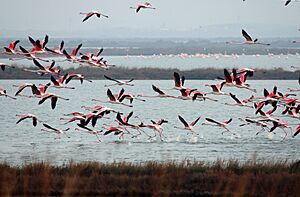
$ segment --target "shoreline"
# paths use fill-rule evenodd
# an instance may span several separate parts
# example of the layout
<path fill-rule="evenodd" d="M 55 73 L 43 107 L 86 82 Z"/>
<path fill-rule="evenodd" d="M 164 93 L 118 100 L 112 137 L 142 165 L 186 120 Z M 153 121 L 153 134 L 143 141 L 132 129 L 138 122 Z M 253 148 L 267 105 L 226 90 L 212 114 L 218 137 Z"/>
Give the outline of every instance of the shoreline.
<path fill-rule="evenodd" d="M 242 196 L 297 196 L 300 191 L 300 161 L 289 162 L 285 161 L 265 162 L 256 162 L 255 158 L 242 164 L 236 160 L 217 160 L 211 163 L 200 161 L 176 163 L 172 162 L 165 163 L 155 162 L 156 161 L 137 164 L 127 163 L 112 163 L 108 164 L 95 162 L 85 162 L 75 163 L 71 162 L 61 166 L 57 166 L 42 162 L 26 164 L 19 166 L 12 166 L 4 162 L 0 163 L 0 195 L 56 196 L 61 195 L 93 196 L 98 195 L 104 196 L 109 195 L 150 196 L 155 195 L 178 196 L 222 196 L 227 195 L 231 196 L 235 195 Z"/>

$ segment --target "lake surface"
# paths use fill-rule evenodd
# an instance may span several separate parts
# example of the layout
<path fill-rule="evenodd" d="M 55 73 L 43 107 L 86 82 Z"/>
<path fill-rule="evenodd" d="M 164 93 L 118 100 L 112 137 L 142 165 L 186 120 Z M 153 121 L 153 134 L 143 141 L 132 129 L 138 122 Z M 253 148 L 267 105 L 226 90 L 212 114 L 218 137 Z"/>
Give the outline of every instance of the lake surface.
<path fill-rule="evenodd" d="M 70 81 L 69 86 L 76 86 L 75 90 L 49 88 L 48 92 L 52 92 L 70 99 L 69 101 L 59 100 L 56 108 L 52 111 L 49 100 L 38 106 L 38 98 L 19 97 L 15 100 L 0 97 L 0 129 L 1 133 L 0 142 L 0 160 L 16 164 L 35 161 L 49 161 L 56 164 L 60 164 L 72 160 L 77 162 L 82 161 L 118 162 L 125 161 L 129 162 L 162 161 L 171 161 L 194 160 L 214 161 L 218 158 L 223 159 L 228 159 L 232 158 L 245 161 L 256 155 L 258 159 L 271 160 L 295 160 L 300 158 L 300 135 L 293 139 L 290 134 L 286 139 L 282 140 L 284 132 L 280 129 L 276 129 L 274 134 L 266 132 L 255 135 L 261 128 L 254 126 L 247 126 L 241 127 L 239 117 L 254 116 L 254 109 L 223 105 L 223 103 L 234 103 L 230 97 L 213 95 L 211 97 L 220 100 L 216 102 L 211 101 L 197 102 L 167 98 L 145 98 L 147 102 L 133 101 L 133 108 L 105 103 L 90 101 L 95 98 L 105 101 L 107 88 L 103 85 L 111 83 L 107 81 L 97 81 L 80 85 L 79 81 Z M 63 125 L 64 121 L 59 119 L 65 114 L 75 111 L 89 112 L 82 109 L 82 105 L 88 106 L 103 105 L 113 108 L 126 114 L 133 110 L 135 115 L 139 115 L 143 121 L 150 123 L 151 119 L 156 120 L 163 118 L 170 122 L 163 125 L 164 141 L 157 139 L 149 140 L 144 134 L 137 139 L 126 135 L 124 140 L 119 140 L 118 136 L 110 135 L 102 136 L 102 142 L 98 142 L 95 136 L 75 130 L 77 124 L 73 123 Z M 33 128 L 31 121 L 26 120 L 16 125 L 18 119 L 15 114 L 33 113 L 46 123 L 58 128 L 72 128 L 68 132 L 70 138 L 55 139 L 56 134 L 41 131 L 42 125 Z M 134 87 L 124 87 L 127 93 L 150 95 L 156 95 L 151 87 L 152 83 L 164 89 L 173 88 L 173 81 L 169 80 L 134 81 Z M 256 96 L 262 96 L 263 88 L 272 89 L 274 85 L 278 85 L 278 91 L 287 92 L 287 87 L 294 88 L 299 88 L 297 81 L 271 81 L 248 81 L 257 91 Z M 237 136 L 227 133 L 221 134 L 223 130 L 217 127 L 201 125 L 207 117 L 222 121 L 233 117 L 232 123 L 228 127 Z M 174 126 L 182 126 L 177 117 L 180 113 L 189 123 L 201 115 L 200 121 L 195 127 L 195 131 L 198 135 L 193 136 L 185 130 L 175 129 Z M 0 80 L 0 87 L 6 88 L 9 94 L 14 94 L 17 88 L 12 85 L 20 85 L 26 82 L 31 82 L 36 84 L 48 82 L 35 80 Z M 218 83 L 214 81 L 186 80 L 186 86 L 196 88 L 200 91 L 211 91 L 204 84 Z M 244 99 L 251 96 L 253 92 L 243 89 L 224 87 L 224 92 L 236 94 L 238 98 Z M 95 128 L 101 129 L 103 123 L 116 125 L 115 121 L 115 114 L 110 114 L 108 119 L 100 119 Z M 291 124 L 300 124 L 299 120 L 288 118 L 279 118 L 286 120 Z M 179 92 L 175 90 L 166 90 L 172 95 L 179 96 Z M 122 88 L 114 86 L 110 88 L 114 94 Z M 279 107 L 275 114 L 279 116 L 283 108 Z M 138 120 L 133 117 L 130 122 L 138 124 Z M 149 134 L 153 134 L 152 130 L 144 130 Z M 23 93 L 30 94 L 30 90 L 26 89 Z M 296 126 L 292 126 L 293 132 Z"/>
<path fill-rule="evenodd" d="M 243 67 L 268 69 L 281 68 L 285 70 L 294 70 L 290 67 L 292 66 L 300 68 L 300 55 L 271 55 L 235 55 L 213 54 L 196 54 L 194 55 L 181 54 L 177 55 L 172 55 L 132 56 L 105 56 L 104 58 L 107 60 L 109 64 L 113 64 L 121 67 L 134 68 L 142 68 L 146 67 L 161 68 L 176 68 L 182 70 L 187 70 L 201 68 L 243 68 Z M 57 65 L 63 68 L 78 67 L 79 65 L 67 62 L 58 62 L 64 60 L 64 58 L 56 58 L 55 56 L 54 60 L 58 61 Z M 0 62 L 9 63 L 15 63 L 27 66 L 34 66 L 32 62 L 27 60 L 11 61 L 7 59 L 0 59 Z M 42 63 L 43 65 L 46 63 Z"/>

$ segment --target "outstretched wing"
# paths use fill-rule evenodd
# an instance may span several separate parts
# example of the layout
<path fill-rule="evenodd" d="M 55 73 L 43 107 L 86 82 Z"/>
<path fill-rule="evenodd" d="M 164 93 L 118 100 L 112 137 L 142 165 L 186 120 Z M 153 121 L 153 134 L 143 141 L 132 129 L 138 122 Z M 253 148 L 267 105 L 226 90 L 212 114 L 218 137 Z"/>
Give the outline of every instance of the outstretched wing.
<path fill-rule="evenodd" d="M 291 3 L 291 0 L 287 0 L 285 3 L 285 7 L 286 6 Z"/>
<path fill-rule="evenodd" d="M 200 120 L 201 116 L 199 116 L 196 120 L 191 123 L 192 126 L 196 125 L 199 120 Z"/>
<path fill-rule="evenodd" d="M 222 124 L 219 122 L 209 118 L 204 118 L 209 122 L 211 122 L 217 124 Z"/>
<path fill-rule="evenodd" d="M 242 34 L 244 38 L 248 41 L 252 41 L 252 39 L 244 29 L 242 29 Z"/>
<path fill-rule="evenodd" d="M 153 90 L 161 95 L 165 95 L 166 94 L 157 87 L 153 85 L 152 84 L 152 88 Z"/>
<path fill-rule="evenodd" d="M 112 78 L 105 75 L 104 76 L 105 78 L 109 80 L 114 81 L 118 83 L 120 83 L 120 81 Z"/>
<path fill-rule="evenodd" d="M 43 123 L 43 126 L 47 128 L 52 130 L 56 131 L 58 130 L 45 123 Z"/>
<path fill-rule="evenodd" d="M 110 89 L 107 90 L 107 95 L 111 101 L 116 101 L 116 99 L 112 93 Z"/>
<path fill-rule="evenodd" d="M 230 98 L 234 99 L 237 103 L 241 104 L 241 101 L 238 99 L 237 99 L 236 95 L 235 95 L 231 93 L 228 94 L 232 97 Z"/>
<path fill-rule="evenodd" d="M 183 123 L 185 127 L 186 127 L 190 126 L 188 124 L 184 119 L 184 118 L 179 115 L 178 116 L 179 120 Z"/>

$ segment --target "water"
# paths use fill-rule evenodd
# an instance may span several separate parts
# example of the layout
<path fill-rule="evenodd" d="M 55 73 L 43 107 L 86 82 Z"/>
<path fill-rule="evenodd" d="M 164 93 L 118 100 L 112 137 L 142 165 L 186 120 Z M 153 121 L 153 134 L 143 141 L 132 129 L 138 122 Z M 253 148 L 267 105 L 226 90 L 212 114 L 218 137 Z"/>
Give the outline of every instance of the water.
<path fill-rule="evenodd" d="M 107 56 L 103 57 L 108 61 L 109 64 L 113 64 L 121 67 L 136 68 L 152 67 L 155 68 L 174 68 L 182 70 L 187 70 L 201 68 L 236 68 L 250 67 L 251 68 L 259 68 L 268 69 L 281 68 L 285 70 L 292 70 L 291 66 L 300 67 L 300 55 L 271 55 L 233 55 L 211 54 L 208 55 L 202 54 L 189 55 L 185 54 L 181 54 L 179 55 L 167 55 L 137 56 Z M 33 63 L 27 60 L 11 61 L 7 59 L 0 59 L 0 62 L 9 63 L 15 63 L 27 66 L 34 66 Z M 80 66 L 67 62 L 58 62 L 64 60 L 64 58 L 56 58 L 55 56 L 54 60 L 58 61 L 56 64 L 64 68 L 76 67 Z M 43 65 L 46 63 L 42 63 Z"/>
<path fill-rule="evenodd" d="M 70 99 L 70 101 L 59 100 L 55 110 L 51 110 L 49 100 L 38 106 L 38 99 L 19 97 L 15 100 L 1 97 L 0 129 L 1 133 L 0 144 L 0 160 L 16 164 L 35 161 L 49 161 L 56 164 L 60 164 L 73 160 L 77 162 L 82 161 L 118 162 L 123 161 L 132 162 L 163 161 L 201 160 L 214 161 L 218 158 L 225 159 L 233 158 L 243 161 L 250 159 L 256 154 L 258 159 L 271 160 L 279 160 L 284 159 L 295 160 L 300 158 L 300 136 L 293 139 L 289 133 L 288 137 L 282 141 L 283 133 L 282 129 L 276 129 L 276 135 L 271 135 L 266 132 L 256 136 L 255 133 L 261 129 L 255 126 L 238 127 L 242 122 L 238 120 L 239 117 L 254 116 L 253 109 L 224 105 L 225 102 L 233 103 L 232 99 L 226 96 L 211 95 L 211 97 L 218 99 L 218 103 L 212 101 L 196 102 L 163 98 L 146 98 L 147 102 L 134 101 L 133 108 L 106 103 L 92 102 L 92 98 L 107 100 L 105 84 L 110 84 L 110 81 L 97 81 L 80 85 L 78 81 L 71 81 L 69 86 L 76 86 L 76 90 L 70 90 L 50 88 L 49 91 Z M 97 142 L 96 137 L 86 133 L 74 130 L 76 123 L 62 124 L 66 121 L 58 120 L 66 113 L 77 111 L 84 111 L 81 106 L 93 106 L 97 104 L 111 107 L 126 114 L 133 110 L 135 115 L 139 115 L 145 122 L 149 123 L 151 119 L 156 120 L 162 118 L 167 119 L 170 123 L 163 125 L 165 138 L 163 142 L 159 140 L 149 140 L 144 135 L 138 138 L 132 138 L 126 135 L 124 140 L 119 140 L 117 136 L 112 135 L 102 136 L 102 142 Z M 41 131 L 42 125 L 39 124 L 36 128 L 32 126 L 31 121 L 27 120 L 15 125 L 18 118 L 14 115 L 29 113 L 37 115 L 40 119 L 57 128 L 72 128 L 69 132 L 70 138 L 55 139 L 56 134 Z M 125 87 L 127 93 L 140 93 L 147 95 L 155 95 L 150 86 L 154 84 L 162 88 L 172 88 L 174 83 L 170 80 L 153 81 L 148 80 L 144 81 L 135 81 L 135 87 Z M 287 87 L 298 88 L 297 81 L 249 81 L 253 87 L 258 90 L 257 96 L 262 96 L 262 91 L 264 87 L 270 90 L 276 84 L 280 92 L 287 92 Z M 237 134 L 237 137 L 230 134 L 221 134 L 223 130 L 219 128 L 201 125 L 207 117 L 222 121 L 230 118 L 234 118 L 228 128 Z M 180 113 L 189 123 L 201 115 L 200 121 L 195 127 L 196 136 L 188 135 L 186 130 L 175 129 L 174 126 L 182 126 L 177 117 Z M 47 81 L 21 80 L 0 80 L 0 87 L 6 88 L 9 94 L 14 94 L 17 88 L 13 87 L 13 83 L 18 85 L 28 82 L 39 84 Z M 197 88 L 201 91 L 211 91 L 203 84 L 212 83 L 217 81 L 196 81 L 186 80 L 186 86 Z M 253 93 L 247 90 L 225 87 L 223 91 L 235 93 L 238 98 L 244 99 L 250 97 Z M 115 114 L 111 114 L 109 119 L 99 119 L 96 128 L 100 129 L 103 123 L 115 124 Z M 291 124 L 300 124 L 299 120 L 284 118 Z M 118 92 L 122 87 L 111 87 L 112 92 Z M 179 95 L 175 89 L 167 91 L 173 95 Z M 138 124 L 138 120 L 133 117 L 130 122 Z M 282 106 L 274 113 L 280 115 Z M 30 94 L 30 90 L 24 90 L 24 94 Z M 153 134 L 152 130 L 145 130 L 149 134 Z M 296 126 L 292 126 L 294 131 Z"/>

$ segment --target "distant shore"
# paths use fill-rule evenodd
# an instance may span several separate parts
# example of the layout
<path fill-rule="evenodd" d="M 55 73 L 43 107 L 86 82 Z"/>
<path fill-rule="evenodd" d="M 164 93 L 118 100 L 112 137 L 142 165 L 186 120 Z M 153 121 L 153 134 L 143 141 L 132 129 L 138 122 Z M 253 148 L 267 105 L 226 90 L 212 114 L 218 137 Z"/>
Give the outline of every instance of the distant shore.
<path fill-rule="evenodd" d="M 88 79 L 95 80 L 101 80 L 105 79 L 103 75 L 107 75 L 119 79 L 126 79 L 133 78 L 137 80 L 168 80 L 172 79 L 173 73 L 174 71 L 178 72 L 186 77 L 186 79 L 193 80 L 212 80 L 218 77 L 223 77 L 223 69 L 208 68 L 200 69 L 196 69 L 180 71 L 179 69 L 171 69 L 149 68 L 137 68 L 115 67 L 111 68 L 108 70 L 101 69 L 88 67 L 80 67 L 78 68 L 72 68 L 64 70 L 63 69 L 63 73 L 79 73 L 85 75 Z M 264 69 L 256 69 L 253 77 L 249 78 L 255 80 L 297 80 L 300 76 L 300 70 L 294 71 L 283 70 L 281 67 L 280 68 L 268 70 Z M 49 75 L 41 76 L 37 74 L 25 71 L 19 67 L 14 68 L 7 68 L 4 72 L 0 69 L 0 79 L 49 79 Z M 36 70 L 36 67 L 28 68 L 29 69 Z"/>
<path fill-rule="evenodd" d="M 71 163 L 60 166 L 52 165 L 48 163 L 32 163 L 19 166 L 15 166 L 5 163 L 0 163 L 0 195 L 3 196 L 68 196 L 125 196 L 223 196 L 298 196 L 300 192 L 300 161 L 289 162 L 285 161 L 273 162 L 260 162 L 250 161 L 243 164 L 235 160 L 224 161 L 222 160 L 210 163 L 185 161 L 181 163 L 171 163 L 147 162 L 142 164 L 122 163 L 116 163 L 106 164 L 95 162 L 91 162 Z"/>

